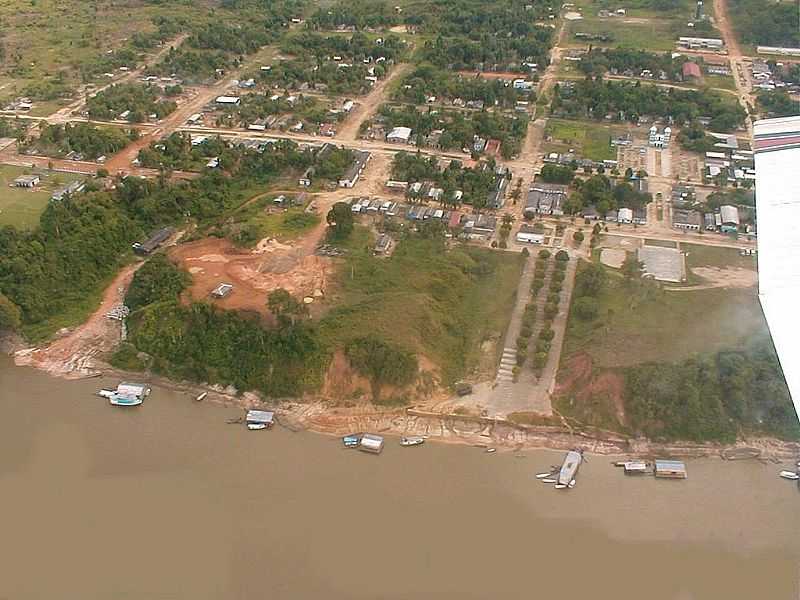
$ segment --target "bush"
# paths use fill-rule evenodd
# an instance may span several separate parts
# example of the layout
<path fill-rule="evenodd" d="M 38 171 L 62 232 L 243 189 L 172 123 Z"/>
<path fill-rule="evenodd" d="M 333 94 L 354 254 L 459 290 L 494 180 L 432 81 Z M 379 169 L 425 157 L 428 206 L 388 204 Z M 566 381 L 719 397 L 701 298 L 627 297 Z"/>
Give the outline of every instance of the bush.
<path fill-rule="evenodd" d="M 561 291 L 563 287 L 563 283 L 559 281 L 553 280 L 550 284 L 549 288 L 551 292 L 558 293 Z"/>
<path fill-rule="evenodd" d="M 577 299 L 574 304 L 574 308 L 576 316 L 583 320 L 588 321 L 595 319 L 598 315 L 599 309 L 597 301 L 593 298 L 588 296 L 584 296 Z"/>
<path fill-rule="evenodd" d="M 558 293 L 549 293 L 547 299 L 547 303 L 552 303 L 557 305 L 559 303 L 560 297 Z"/>
<path fill-rule="evenodd" d="M 542 259 L 549 259 L 551 255 L 550 251 L 546 249 L 541 249 L 538 253 L 538 257 Z"/>
<path fill-rule="evenodd" d="M 516 341 L 517 352 L 520 353 L 519 352 L 527 350 L 527 349 L 529 341 L 527 338 L 518 337 Z"/>
<path fill-rule="evenodd" d="M 557 271 L 565 271 L 566 269 L 567 263 L 558 261 L 554 263 L 554 269 Z"/>
<path fill-rule="evenodd" d="M 540 340 L 536 342 L 535 348 L 537 353 L 548 353 L 551 348 L 551 342 L 546 340 Z"/>
<path fill-rule="evenodd" d="M 540 331 L 538 338 L 541 340 L 551 341 L 554 338 L 555 334 L 554 330 L 548 326 Z"/>
<path fill-rule="evenodd" d="M 538 280 L 534 280 L 534 281 L 533 285 L 532 283 L 531 292 L 533 296 L 539 295 L 538 294 L 544 285 L 543 278 Z"/>
<path fill-rule="evenodd" d="M 527 350 L 518 350 L 516 358 L 516 362 L 517 366 L 522 366 L 524 363 L 527 357 Z"/>
<path fill-rule="evenodd" d="M 527 247 L 524 247 L 521 252 L 522 256 L 526 258 L 526 259 L 530 256 L 530 252 Z"/>
<path fill-rule="evenodd" d="M 522 338 L 526 339 L 531 337 L 532 335 L 532 328 L 528 326 L 523 325 L 520 330 L 519 337 Z"/>
<path fill-rule="evenodd" d="M 547 362 L 548 354 L 546 353 L 537 353 L 534 355 L 533 364 L 534 368 L 541 369 L 545 367 Z"/>
<path fill-rule="evenodd" d="M 562 271 L 554 271 L 552 274 L 551 279 L 552 281 L 563 282 L 565 278 L 565 273 Z"/>
<path fill-rule="evenodd" d="M 573 239 L 578 245 L 582 243 L 584 241 L 585 237 L 582 231 L 576 231 L 573 235 Z"/>
<path fill-rule="evenodd" d="M 555 258 L 555 260 L 561 262 L 568 262 L 569 260 L 569 254 L 564 250 L 560 250 L 556 253 Z"/>
<path fill-rule="evenodd" d="M 538 269 L 534 271 L 534 284 L 538 281 L 542 281 L 545 277 L 545 272 L 542 270 L 538 270 Z"/>
<path fill-rule="evenodd" d="M 551 318 L 555 317 L 558 313 L 558 304 L 548 302 L 544 308 L 544 314 L 546 318 Z"/>

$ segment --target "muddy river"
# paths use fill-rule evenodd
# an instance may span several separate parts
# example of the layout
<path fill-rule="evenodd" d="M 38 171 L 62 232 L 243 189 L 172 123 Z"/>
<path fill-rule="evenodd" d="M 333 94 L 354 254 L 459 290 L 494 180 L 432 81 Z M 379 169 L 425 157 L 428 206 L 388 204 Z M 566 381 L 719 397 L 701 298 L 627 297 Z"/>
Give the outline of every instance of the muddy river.
<path fill-rule="evenodd" d="M 536 481 L 533 474 L 559 461 L 561 454 L 542 451 L 485 453 L 478 448 L 434 443 L 403 449 L 392 438 L 380 457 L 342 449 L 337 438 L 281 430 L 251 432 L 225 421 L 239 410 L 196 402 L 183 395 L 157 388 L 141 408 L 118 409 L 92 394 L 104 381 L 63 382 L 27 368 L 15 368 L 3 357 L 0 366 L 0 594 L 2 600 L 45 599 L 386 599 L 595 598 L 634 599 L 797 599 L 800 595 L 800 492 L 795 484 L 776 478 L 780 466 L 715 460 L 689 461 L 686 482 L 624 477 L 605 457 L 592 457 L 581 470 L 575 489 L 564 493 Z"/>

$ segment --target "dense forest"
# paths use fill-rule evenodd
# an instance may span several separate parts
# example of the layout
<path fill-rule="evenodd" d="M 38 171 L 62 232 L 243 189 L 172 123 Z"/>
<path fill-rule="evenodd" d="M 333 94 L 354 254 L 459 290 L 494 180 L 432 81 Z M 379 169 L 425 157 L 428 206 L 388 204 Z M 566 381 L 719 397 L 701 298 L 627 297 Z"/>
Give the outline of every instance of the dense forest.
<path fill-rule="evenodd" d="M 787 91 L 780 90 L 760 92 L 757 97 L 757 101 L 760 109 L 764 111 L 769 118 L 778 117 L 791 116 L 800 114 L 800 102 L 792 98 Z"/>
<path fill-rule="evenodd" d="M 693 121 L 702 116 L 710 117 L 710 128 L 716 131 L 729 132 L 742 125 L 746 116 L 742 107 L 734 101 L 715 92 L 663 88 L 648 84 L 610 81 L 588 78 L 570 85 L 558 84 L 551 108 L 556 115 L 577 118 L 605 119 L 608 114 L 615 121 L 627 121 L 636 122 L 642 115 L 672 120 L 679 125 Z"/>
<path fill-rule="evenodd" d="M 729 5 L 729 10 L 740 39 L 747 44 L 784 47 L 800 47 L 800 13 L 796 2 L 774 2 L 766 3 L 760 0 L 730 0 Z"/>
<path fill-rule="evenodd" d="M 497 105 L 508 108 L 513 108 L 518 100 L 531 100 L 534 96 L 534 92 L 524 92 L 514 89 L 508 82 L 476 76 L 463 75 L 428 64 L 423 63 L 410 72 L 394 94 L 397 99 L 417 104 L 424 104 L 431 95 L 442 101 L 451 101 L 458 99 L 465 102 L 476 101 L 483 102 L 485 107 L 491 107 Z"/>
<path fill-rule="evenodd" d="M 698 441 L 715 440 L 732 443 L 739 432 L 774 435 L 789 439 L 800 439 L 800 429 L 778 360 L 770 340 L 766 338 L 750 341 L 744 349 L 694 357 L 680 363 L 638 365 L 625 370 L 626 415 L 635 431 L 655 439 L 678 439 Z"/>
<path fill-rule="evenodd" d="M 493 34 L 483 34 L 479 39 L 451 38 L 440 36 L 425 43 L 420 54 L 422 58 L 438 66 L 450 69 L 483 70 L 529 70 L 521 63 L 533 63 L 543 70 L 548 62 L 548 56 L 554 32 L 550 27 L 538 26 L 531 28 L 525 35 L 509 37 L 504 37 Z"/>
<path fill-rule="evenodd" d="M 62 125 L 43 125 L 39 137 L 20 147 L 22 151 L 31 150 L 38 154 L 55 157 L 62 157 L 74 152 L 86 159 L 93 160 L 102 156 L 109 156 L 118 152 L 133 140 L 137 139 L 139 134 L 136 130 L 125 131 L 121 129 L 106 127 L 98 127 L 89 123 L 68 124 Z"/>
<path fill-rule="evenodd" d="M 152 113 L 160 119 L 174 111 L 176 107 L 175 102 L 167 100 L 160 100 L 158 88 L 148 85 L 130 83 L 113 85 L 88 98 L 86 105 L 89 116 L 96 119 L 113 120 L 118 119 L 127 111 L 128 113 L 125 118 L 128 122 L 136 123 L 145 122 Z"/>

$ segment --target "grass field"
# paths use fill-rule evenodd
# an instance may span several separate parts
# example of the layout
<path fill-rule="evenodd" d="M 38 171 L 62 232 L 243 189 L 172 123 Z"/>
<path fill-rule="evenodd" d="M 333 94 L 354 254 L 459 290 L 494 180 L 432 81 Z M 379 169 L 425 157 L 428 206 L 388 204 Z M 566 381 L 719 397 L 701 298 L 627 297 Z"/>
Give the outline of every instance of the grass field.
<path fill-rule="evenodd" d="M 616 159 L 616 149 L 611 146 L 610 142 L 612 135 L 619 135 L 627 130 L 623 127 L 614 127 L 588 121 L 573 121 L 561 119 L 549 119 L 546 126 L 545 135 L 551 137 L 552 141 L 546 142 L 546 152 L 565 152 L 572 149 L 581 157 L 595 160 Z"/>
<path fill-rule="evenodd" d="M 658 19 L 646 23 L 636 22 L 626 22 L 626 18 L 601 18 L 590 16 L 591 12 L 585 11 L 587 18 L 569 23 L 567 35 L 567 42 L 571 45 L 586 46 L 588 42 L 597 47 L 626 47 L 645 50 L 658 51 L 667 51 L 674 48 L 674 37 L 671 23 L 669 19 Z M 608 33 L 612 35 L 614 39 L 608 42 L 581 40 L 574 37 L 577 32 L 596 34 Z"/>
<path fill-rule="evenodd" d="M 712 88 L 724 90 L 735 91 L 736 87 L 734 78 L 730 76 L 708 74 L 704 75 L 704 83 Z"/>
<path fill-rule="evenodd" d="M 694 291 L 668 292 L 656 290 L 646 296 L 631 292 L 624 284 L 622 276 L 607 268 L 608 284 L 598 299 L 599 305 L 598 318 L 590 322 L 583 321 L 570 312 L 564 350 L 565 358 L 579 351 L 589 353 L 598 367 L 628 366 L 650 361 L 674 361 L 686 358 L 694 353 L 710 352 L 739 347 L 745 339 L 766 331 L 766 325 L 754 289 L 706 289 Z M 716 257 L 709 254 L 702 260 L 707 264 Z"/>
<path fill-rule="evenodd" d="M 463 246 L 445 250 L 440 242 L 415 237 L 399 241 L 395 251 L 390 258 L 376 258 L 371 255 L 371 232 L 359 226 L 348 244 L 349 256 L 342 263 L 333 287 L 327 292 L 335 307 L 322 318 L 320 325 L 324 339 L 332 345 L 339 346 L 354 337 L 371 333 L 392 341 L 423 356 L 440 367 L 443 382 L 449 384 L 479 367 L 483 352 L 483 341 L 500 339 L 507 327 L 522 266 L 522 255 Z"/>
<path fill-rule="evenodd" d="M 33 229 L 38 223 L 39 217 L 44 210 L 53 192 L 58 188 L 79 178 L 75 175 L 45 171 L 33 171 L 24 167 L 0 166 L 0 225 L 12 225 L 20 229 Z M 42 182 L 34 189 L 17 188 L 13 186 L 13 180 L 20 175 L 35 173 L 42 177 Z"/>
<path fill-rule="evenodd" d="M 736 248 L 719 247 L 684 243 L 682 241 L 681 250 L 687 254 L 686 261 L 688 267 L 714 267 L 723 268 L 727 267 L 738 268 L 743 268 L 753 270 L 757 270 L 757 260 L 755 256 L 742 256 Z"/>

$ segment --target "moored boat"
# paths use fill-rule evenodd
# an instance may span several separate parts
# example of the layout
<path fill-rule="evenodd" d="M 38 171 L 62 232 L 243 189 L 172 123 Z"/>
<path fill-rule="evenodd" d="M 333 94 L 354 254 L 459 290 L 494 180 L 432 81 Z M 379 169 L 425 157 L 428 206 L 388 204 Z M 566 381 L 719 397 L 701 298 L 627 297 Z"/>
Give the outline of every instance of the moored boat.
<path fill-rule="evenodd" d="M 195 397 L 195 401 L 199 402 L 204 400 L 207 397 L 208 393 L 209 392 L 204 391 L 197 396 Z"/>
<path fill-rule="evenodd" d="M 780 477 L 789 480 L 795 481 L 800 480 L 800 474 L 790 471 L 786 470 L 782 470 L 779 474 Z"/>
<path fill-rule="evenodd" d="M 267 425 L 264 423 L 247 423 L 247 426 L 248 430 L 262 430 L 267 429 Z"/>
<path fill-rule="evenodd" d="M 346 448 L 357 448 L 361 442 L 361 438 L 363 434 L 359 433 L 355 433 L 347 435 L 342 438 L 343 443 Z"/>
<path fill-rule="evenodd" d="M 114 393 L 109 399 L 109 403 L 116 406 L 136 406 L 142 404 L 143 400 L 142 397 L 136 396 L 131 396 Z"/>
<path fill-rule="evenodd" d="M 414 446 L 423 444 L 425 442 L 425 438 L 420 436 L 408 436 L 406 437 L 401 437 L 400 442 L 401 446 Z"/>
<path fill-rule="evenodd" d="M 554 474 L 551 472 L 547 472 L 545 473 L 540 473 L 536 474 L 536 478 L 539 479 L 551 478 L 550 477 Z"/>
<path fill-rule="evenodd" d="M 496 452 L 496 448 L 487 448 L 486 451 L 486 453 L 494 453 Z"/>
<path fill-rule="evenodd" d="M 106 389 L 102 389 L 97 392 L 97 395 L 104 398 L 109 399 L 115 395 L 117 391 L 113 390 Z"/>
<path fill-rule="evenodd" d="M 558 485 L 568 486 L 570 482 L 574 480 L 577 472 L 583 460 L 582 452 L 575 450 L 570 450 L 567 454 L 561 467 L 557 478 L 558 480 Z"/>

